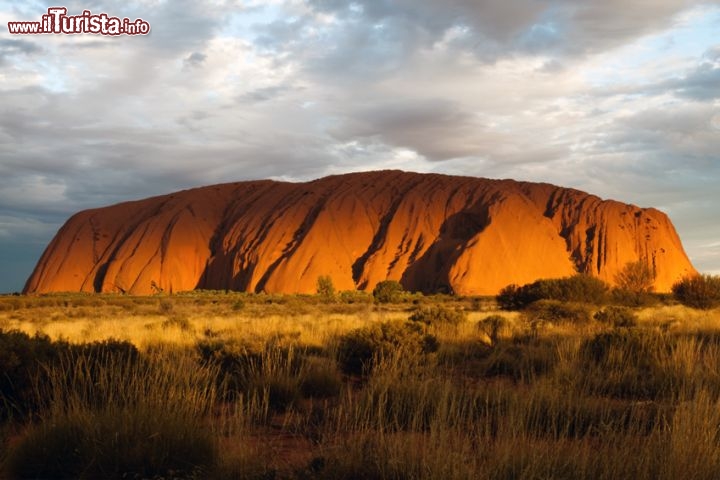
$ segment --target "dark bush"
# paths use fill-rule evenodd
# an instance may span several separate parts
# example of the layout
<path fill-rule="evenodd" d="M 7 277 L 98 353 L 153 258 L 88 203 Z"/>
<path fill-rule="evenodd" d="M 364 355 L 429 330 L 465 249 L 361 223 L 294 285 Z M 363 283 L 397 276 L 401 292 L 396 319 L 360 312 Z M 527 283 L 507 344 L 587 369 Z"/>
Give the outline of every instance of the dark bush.
<path fill-rule="evenodd" d="M 217 379 L 219 390 L 223 392 L 227 399 L 232 400 L 240 396 L 257 396 L 261 398 L 267 394 L 269 405 L 273 411 L 281 412 L 286 410 L 301 398 L 300 377 L 304 360 L 303 352 L 276 345 L 271 342 L 265 345 L 261 351 L 253 351 L 241 345 L 223 342 L 215 339 L 209 339 L 198 342 L 197 347 L 202 364 L 215 366 L 219 368 Z"/>
<path fill-rule="evenodd" d="M 559 279 L 542 279 L 520 287 L 516 285 L 510 285 L 502 289 L 496 299 L 501 309 L 508 310 L 520 310 L 539 300 L 555 300 L 565 302 L 587 303 L 599 305 L 603 304 L 607 301 L 608 287 L 603 281 L 597 278 L 581 274 Z"/>
<path fill-rule="evenodd" d="M 488 377 L 497 376 L 507 376 L 519 381 L 531 381 L 542 375 L 549 373 L 553 370 L 558 361 L 557 349 L 555 345 L 549 342 L 539 342 L 535 341 L 526 344 L 514 343 L 500 343 L 490 353 L 483 363 L 483 375 Z"/>
<path fill-rule="evenodd" d="M 0 407 L 0 420 L 5 420 L 12 415 L 18 415 L 23 416 L 36 407 L 36 401 L 32 395 L 33 383 L 43 372 L 42 365 L 54 363 L 63 355 L 67 354 L 70 350 L 69 344 L 62 342 L 53 342 L 46 336 L 38 334 L 32 337 L 23 332 L 16 331 L 0 332 Z"/>
<path fill-rule="evenodd" d="M 263 394 L 266 390 L 269 407 L 275 412 L 284 412 L 297 403 L 302 398 L 297 379 L 286 375 L 279 374 L 277 375 L 259 376 L 255 379 L 255 383 L 252 387 L 251 392 Z"/>
<path fill-rule="evenodd" d="M 636 327 L 638 319 L 636 314 L 630 309 L 625 307 L 611 306 L 597 312 L 594 316 L 595 320 L 616 327 Z"/>
<path fill-rule="evenodd" d="M 253 372 L 260 370 L 262 365 L 262 355 L 248 350 L 237 345 L 213 338 L 200 340 L 196 345 L 201 364 L 218 366 L 219 372 L 217 379 L 217 386 L 230 399 L 234 399 L 238 393 L 248 393 Z"/>
<path fill-rule="evenodd" d="M 462 310 L 452 309 L 440 306 L 432 306 L 434 307 L 420 308 L 412 313 L 409 318 L 410 321 L 422 323 L 426 325 L 431 325 L 435 326 L 444 325 L 456 326 L 464 322 L 467 318 L 466 314 Z"/>
<path fill-rule="evenodd" d="M 335 365 L 311 365 L 302 375 L 300 381 L 300 389 L 304 398 L 329 398 L 336 397 L 340 394 L 342 387 L 342 379 Z"/>
<path fill-rule="evenodd" d="M 401 350 L 409 354 L 428 353 L 438 350 L 438 340 L 433 336 L 425 333 L 421 325 L 411 322 L 386 322 L 384 323 L 370 326 L 354 330 L 342 336 L 338 346 L 337 357 L 341 370 L 347 374 L 356 374 L 369 373 L 372 369 L 377 358 Z"/>
<path fill-rule="evenodd" d="M 127 375 L 119 375 L 123 381 L 132 382 L 131 376 L 136 372 L 145 370 L 148 365 L 132 343 L 109 339 L 104 341 L 78 345 L 70 345 L 68 353 L 61 358 L 60 365 L 81 365 L 81 368 L 67 368 L 60 379 L 56 378 L 57 386 L 62 382 L 65 386 L 64 390 L 68 392 L 75 391 L 88 407 L 101 408 L 110 400 L 121 403 L 127 398 L 121 398 L 115 394 L 115 390 L 123 391 L 124 387 L 116 382 L 111 383 L 107 381 L 109 372 L 124 371 Z M 46 407 L 56 400 L 50 395 L 58 392 L 50 390 L 46 397 L 38 400 L 46 402 Z"/>
<path fill-rule="evenodd" d="M 661 301 L 661 297 L 659 294 L 648 292 L 636 292 L 619 288 L 614 288 L 611 292 L 611 302 L 617 305 L 632 307 L 648 307 L 656 305 Z"/>
<path fill-rule="evenodd" d="M 399 301 L 404 291 L 403 287 L 398 281 L 392 280 L 386 280 L 378 283 L 373 290 L 373 297 L 377 303 L 394 303 Z"/>
<path fill-rule="evenodd" d="M 672 289 L 675 298 L 683 304 L 692 308 L 705 309 L 710 309 L 720 306 L 720 276 L 704 275 L 696 275 L 685 278 L 674 285 Z"/>
<path fill-rule="evenodd" d="M 479 330 L 484 333 L 487 334 L 490 339 L 492 345 L 496 344 L 502 334 L 510 331 L 511 327 L 510 323 L 506 318 L 499 315 L 491 315 L 479 321 L 477 325 Z"/>
<path fill-rule="evenodd" d="M 151 412 L 130 410 L 89 412 L 84 415 L 75 415 L 42 422 L 28 430 L 10 451 L 6 463 L 6 469 L 12 478 L 25 479 L 101 479 L 150 478 L 204 478 L 215 462 L 217 452 L 209 431 L 198 422 L 189 422 L 185 419 L 178 419 L 173 412 L 161 409 Z"/>
<path fill-rule="evenodd" d="M 496 298 L 499 307 L 503 310 L 513 311 L 521 309 L 533 301 L 526 297 L 526 291 L 521 291 L 521 287 L 515 284 L 512 284 L 502 288 Z"/>

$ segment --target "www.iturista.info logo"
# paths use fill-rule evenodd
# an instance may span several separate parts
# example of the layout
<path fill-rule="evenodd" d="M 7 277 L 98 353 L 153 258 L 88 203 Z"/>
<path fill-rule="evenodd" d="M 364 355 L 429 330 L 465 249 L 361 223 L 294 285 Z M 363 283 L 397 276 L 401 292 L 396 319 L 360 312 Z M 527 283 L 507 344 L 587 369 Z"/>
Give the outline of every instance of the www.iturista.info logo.
<path fill-rule="evenodd" d="M 40 21 L 18 21 L 8 22 L 8 31 L 12 34 L 88 34 L 113 35 L 147 35 L 150 31 L 150 24 L 142 19 L 138 18 L 133 21 L 127 18 L 121 19 L 104 13 L 94 14 L 89 10 L 85 10 L 79 15 L 67 15 L 67 7 L 50 7 L 42 17 Z"/>

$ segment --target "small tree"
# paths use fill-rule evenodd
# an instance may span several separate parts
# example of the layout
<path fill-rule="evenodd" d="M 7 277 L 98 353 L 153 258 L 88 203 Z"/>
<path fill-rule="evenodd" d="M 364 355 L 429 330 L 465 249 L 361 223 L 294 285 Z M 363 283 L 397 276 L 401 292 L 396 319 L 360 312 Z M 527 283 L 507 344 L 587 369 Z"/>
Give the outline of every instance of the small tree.
<path fill-rule="evenodd" d="M 615 276 L 615 280 L 619 288 L 636 294 L 649 293 L 654 290 L 655 273 L 646 262 L 639 260 L 639 261 L 627 263 L 623 269 Z"/>
<path fill-rule="evenodd" d="M 317 282 L 317 294 L 325 300 L 330 301 L 334 299 L 336 293 L 334 285 L 331 277 L 327 275 L 323 275 L 318 277 Z"/>
<path fill-rule="evenodd" d="M 377 303 L 391 303 L 399 301 L 400 296 L 404 290 L 402 286 L 398 281 L 392 280 L 386 280 L 378 283 L 373 291 L 373 297 Z"/>

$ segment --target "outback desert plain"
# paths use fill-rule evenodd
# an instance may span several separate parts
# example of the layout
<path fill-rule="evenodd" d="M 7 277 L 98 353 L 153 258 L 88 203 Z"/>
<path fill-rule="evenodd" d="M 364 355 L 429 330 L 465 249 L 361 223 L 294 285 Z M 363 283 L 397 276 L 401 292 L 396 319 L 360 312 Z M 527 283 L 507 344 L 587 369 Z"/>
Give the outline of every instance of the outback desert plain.
<path fill-rule="evenodd" d="M 664 213 L 548 184 L 394 171 L 374 171 L 332 176 L 308 182 L 249 181 L 202 187 L 77 213 L 57 233 L 27 281 L 23 294 L 0 297 L 0 477 L 12 479 L 59 478 L 101 479 L 718 479 L 720 472 L 720 278 L 694 269 L 669 218 Z"/>

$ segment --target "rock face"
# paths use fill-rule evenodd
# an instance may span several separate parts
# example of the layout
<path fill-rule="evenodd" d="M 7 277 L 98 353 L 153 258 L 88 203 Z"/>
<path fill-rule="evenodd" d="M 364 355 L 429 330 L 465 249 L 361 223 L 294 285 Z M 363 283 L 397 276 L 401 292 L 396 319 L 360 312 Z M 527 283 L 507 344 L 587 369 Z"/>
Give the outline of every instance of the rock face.
<path fill-rule="evenodd" d="M 81 212 L 69 219 L 49 245 L 24 288 L 27 293 L 60 291 L 152 293 L 158 289 L 171 292 L 199 289 L 226 289 L 254 292 L 314 293 L 318 276 L 330 275 L 337 290 L 371 289 L 381 280 L 399 280 L 409 291 L 449 291 L 461 294 L 495 294 L 508 283 L 525 284 L 540 278 L 564 277 L 581 271 L 613 284 L 616 274 L 629 262 L 643 260 L 656 272 L 656 291 L 668 291 L 673 283 L 694 270 L 668 217 L 659 211 L 601 199 L 579 191 L 544 184 L 392 171 L 380 171 L 327 177 L 307 183 L 253 181 L 212 186 Z"/>

